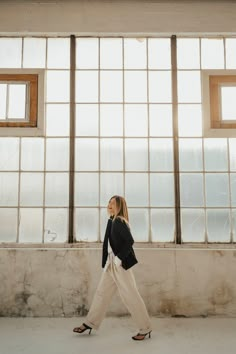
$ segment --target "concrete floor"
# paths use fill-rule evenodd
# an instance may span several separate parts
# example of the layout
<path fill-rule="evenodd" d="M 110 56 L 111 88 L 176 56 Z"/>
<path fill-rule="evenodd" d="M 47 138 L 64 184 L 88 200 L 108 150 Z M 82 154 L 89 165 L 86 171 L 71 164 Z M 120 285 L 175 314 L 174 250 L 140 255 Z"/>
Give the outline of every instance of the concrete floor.
<path fill-rule="evenodd" d="M 156 354 L 197 354 L 201 353 L 206 354 L 231 354 L 235 353 L 236 343 L 236 318 L 152 318 L 153 328 L 152 338 L 139 342 L 133 341 L 130 336 L 137 333 L 130 317 L 116 318 L 107 317 L 98 331 L 92 331 L 91 335 L 85 334 L 79 335 L 72 332 L 73 327 L 78 325 L 83 322 L 83 318 L 0 318 L 0 354 L 95 354 L 101 353 L 102 354 L 137 354 L 141 353 Z"/>

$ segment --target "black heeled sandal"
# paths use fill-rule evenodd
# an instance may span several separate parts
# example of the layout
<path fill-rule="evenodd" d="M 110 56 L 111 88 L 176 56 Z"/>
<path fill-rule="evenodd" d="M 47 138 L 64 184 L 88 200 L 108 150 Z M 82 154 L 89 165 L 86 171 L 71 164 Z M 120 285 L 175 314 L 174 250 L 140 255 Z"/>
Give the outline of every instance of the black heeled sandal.
<path fill-rule="evenodd" d="M 75 327 L 73 330 L 73 332 L 78 333 L 82 333 L 86 331 L 87 330 L 89 330 L 89 335 L 91 334 L 92 328 L 84 323 L 81 325 L 85 327 L 83 328 L 82 329 L 80 325 L 80 327 Z"/>
<path fill-rule="evenodd" d="M 148 334 L 149 338 L 151 338 L 151 332 L 153 331 L 150 331 L 144 334 L 139 333 L 131 338 L 134 340 L 140 340 L 138 341 L 143 340 L 144 340 Z M 140 337 L 142 338 L 137 338 Z"/>

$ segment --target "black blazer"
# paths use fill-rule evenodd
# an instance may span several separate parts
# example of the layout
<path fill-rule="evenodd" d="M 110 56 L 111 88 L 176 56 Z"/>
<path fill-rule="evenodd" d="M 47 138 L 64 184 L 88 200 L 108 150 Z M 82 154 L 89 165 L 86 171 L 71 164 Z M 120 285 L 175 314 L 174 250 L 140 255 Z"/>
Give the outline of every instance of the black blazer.
<path fill-rule="evenodd" d="M 121 266 L 126 270 L 130 268 L 138 262 L 137 260 L 132 246 L 134 242 L 132 235 L 128 226 L 123 220 L 118 217 L 113 221 L 111 217 L 108 221 L 105 234 L 103 246 L 102 263 L 102 268 L 104 268 L 107 260 L 108 254 L 108 239 L 110 242 L 110 244 L 114 254 L 121 260 Z"/>

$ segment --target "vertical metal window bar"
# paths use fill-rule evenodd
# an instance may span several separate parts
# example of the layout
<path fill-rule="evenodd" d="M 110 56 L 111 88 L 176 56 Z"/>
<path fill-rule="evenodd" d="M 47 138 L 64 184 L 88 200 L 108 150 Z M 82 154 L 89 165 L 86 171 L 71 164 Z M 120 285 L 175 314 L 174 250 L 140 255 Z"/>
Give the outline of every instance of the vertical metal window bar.
<path fill-rule="evenodd" d="M 172 79 L 172 105 L 173 127 L 174 149 L 174 179 L 175 201 L 175 223 L 176 227 L 175 236 L 175 241 L 177 244 L 181 244 L 181 229 L 180 206 L 180 190 L 179 167 L 179 155 L 178 132 L 178 106 L 177 83 L 177 43 L 176 36 L 172 34 L 171 41 L 171 57 Z"/>
<path fill-rule="evenodd" d="M 70 139 L 69 146 L 70 144 L 69 178 L 69 224 L 68 222 L 69 228 L 69 235 L 68 242 L 73 244 L 74 238 L 74 173 L 75 167 L 74 169 L 75 163 L 75 78 L 76 56 L 76 40 L 74 35 L 71 35 L 70 38 Z"/>

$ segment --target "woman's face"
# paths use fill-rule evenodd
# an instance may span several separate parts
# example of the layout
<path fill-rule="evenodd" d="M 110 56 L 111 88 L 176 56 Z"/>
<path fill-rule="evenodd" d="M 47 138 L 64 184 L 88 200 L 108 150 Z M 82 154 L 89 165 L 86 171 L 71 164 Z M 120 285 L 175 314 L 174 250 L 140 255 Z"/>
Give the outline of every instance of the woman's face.
<path fill-rule="evenodd" d="M 116 215 L 117 211 L 116 201 L 115 198 L 113 198 L 109 201 L 108 206 L 108 212 L 110 216 Z"/>

